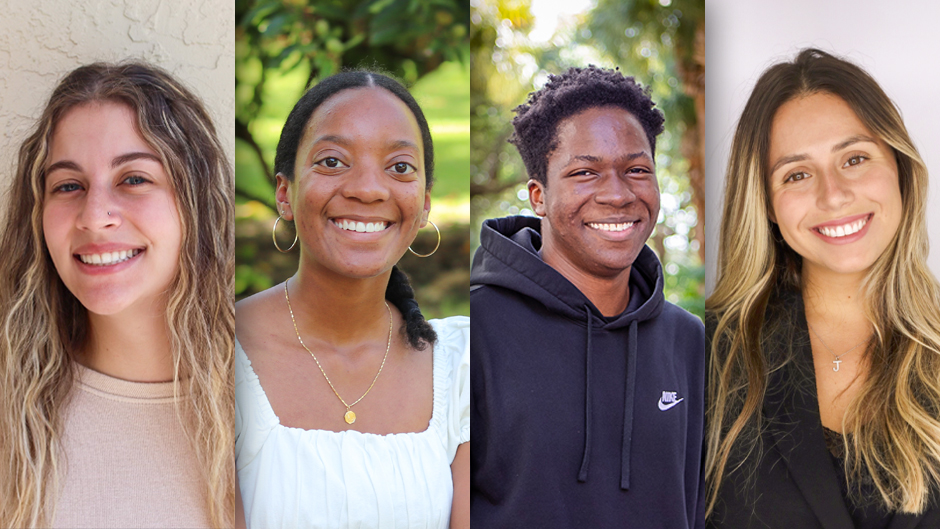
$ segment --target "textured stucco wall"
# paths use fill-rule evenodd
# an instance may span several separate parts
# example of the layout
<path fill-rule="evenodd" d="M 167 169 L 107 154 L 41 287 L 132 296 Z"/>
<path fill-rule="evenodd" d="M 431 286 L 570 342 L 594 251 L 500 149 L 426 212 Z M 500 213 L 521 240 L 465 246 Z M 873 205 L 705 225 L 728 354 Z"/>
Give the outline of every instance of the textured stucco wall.
<path fill-rule="evenodd" d="M 19 145 L 28 135 L 57 81 L 77 66 L 96 61 L 118 61 L 128 58 L 142 59 L 158 65 L 173 74 L 202 99 L 214 121 L 221 141 L 230 159 L 234 157 L 234 2 L 230 0 L 134 0 L 125 2 L 102 0 L 71 1 L 63 0 L 0 0 L 0 188 L 5 189 L 12 174 Z"/>

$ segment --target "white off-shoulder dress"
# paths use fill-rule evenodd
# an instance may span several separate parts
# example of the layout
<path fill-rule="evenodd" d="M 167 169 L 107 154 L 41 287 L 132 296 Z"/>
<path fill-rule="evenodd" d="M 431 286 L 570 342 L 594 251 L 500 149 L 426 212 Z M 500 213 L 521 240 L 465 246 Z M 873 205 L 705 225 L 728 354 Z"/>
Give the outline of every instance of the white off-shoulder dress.
<path fill-rule="evenodd" d="M 235 367 L 236 425 L 236 463 L 248 529 L 302 528 L 361 529 L 448 528 L 453 492 L 451 465 L 459 445 L 470 441 L 470 416 L 469 317 L 455 316 L 430 322 L 439 337 L 433 348 L 433 413 L 427 429 L 422 432 L 381 435 L 349 431 L 306 430 L 283 426 L 275 414 L 241 345 L 236 341 Z"/>

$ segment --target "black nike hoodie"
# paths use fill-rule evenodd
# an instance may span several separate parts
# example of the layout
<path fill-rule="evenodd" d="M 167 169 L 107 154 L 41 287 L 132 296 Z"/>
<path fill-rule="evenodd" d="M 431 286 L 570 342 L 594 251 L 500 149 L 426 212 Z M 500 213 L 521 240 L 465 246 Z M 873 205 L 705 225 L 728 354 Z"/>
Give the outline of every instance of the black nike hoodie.
<path fill-rule="evenodd" d="M 704 527 L 701 479 L 705 376 L 704 329 L 699 319 L 664 300 L 662 268 L 654 253 L 645 246 L 631 268 L 629 305 L 622 314 L 606 318 L 576 287 L 537 256 L 541 245 L 540 220 L 529 216 L 486 220 L 481 231 L 481 246 L 474 256 L 471 275 L 471 416 L 474 438 L 471 448 L 471 518 L 473 527 L 490 528 L 525 527 L 612 527 L 678 529 Z"/>

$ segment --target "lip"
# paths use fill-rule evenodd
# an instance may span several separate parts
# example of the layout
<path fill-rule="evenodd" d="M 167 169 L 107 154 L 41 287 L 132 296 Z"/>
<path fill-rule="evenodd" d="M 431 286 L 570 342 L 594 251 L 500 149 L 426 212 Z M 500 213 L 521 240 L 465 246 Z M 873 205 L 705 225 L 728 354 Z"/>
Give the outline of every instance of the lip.
<path fill-rule="evenodd" d="M 851 244 L 863 238 L 867 233 L 874 220 L 874 212 L 867 213 L 845 217 L 813 226 L 810 231 L 826 243 L 837 245 Z M 831 237 L 820 232 L 820 228 L 835 228 L 856 222 L 867 218 L 867 220 L 860 230 L 850 235 L 838 237 Z"/>
<path fill-rule="evenodd" d="M 874 212 L 868 212 L 866 213 L 849 216 L 819 224 L 812 227 L 812 229 L 816 229 L 824 227 L 834 227 L 841 226 L 852 223 L 858 220 L 871 216 Z"/>

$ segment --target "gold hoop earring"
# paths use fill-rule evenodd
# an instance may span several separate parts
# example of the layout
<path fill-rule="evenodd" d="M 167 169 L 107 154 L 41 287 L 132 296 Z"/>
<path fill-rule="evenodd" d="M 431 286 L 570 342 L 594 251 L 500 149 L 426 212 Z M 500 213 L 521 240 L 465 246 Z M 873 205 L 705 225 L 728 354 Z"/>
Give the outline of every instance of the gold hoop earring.
<path fill-rule="evenodd" d="M 272 231 L 272 238 L 274 245 L 279 252 L 283 253 L 287 253 L 291 251 L 296 244 L 298 236 L 295 230 L 295 237 L 293 242 L 289 248 L 285 250 L 281 248 L 278 244 L 276 237 L 276 228 L 280 220 L 283 218 L 279 215 L 274 224 Z"/>
<path fill-rule="evenodd" d="M 435 253 L 438 249 L 441 243 L 441 233 L 438 227 L 432 221 L 428 220 L 428 221 L 435 229 L 437 233 L 438 238 L 437 243 L 434 249 L 430 253 L 426 254 L 420 254 L 416 252 L 409 246 L 408 249 L 411 253 L 418 257 L 424 258 L 429 257 Z"/>

